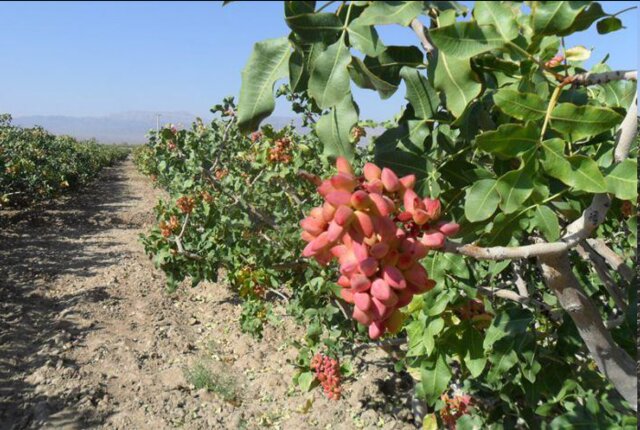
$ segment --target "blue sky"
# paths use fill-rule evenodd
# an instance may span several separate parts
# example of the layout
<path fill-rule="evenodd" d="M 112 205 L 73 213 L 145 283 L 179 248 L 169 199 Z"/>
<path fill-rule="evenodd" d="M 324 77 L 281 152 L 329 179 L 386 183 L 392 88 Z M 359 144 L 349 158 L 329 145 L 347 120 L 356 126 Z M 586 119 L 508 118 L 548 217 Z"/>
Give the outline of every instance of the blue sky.
<path fill-rule="evenodd" d="M 51 115 L 96 116 L 132 110 L 157 111 L 186 111 L 202 116 L 225 95 L 238 95 L 240 81 L 240 73 L 255 41 L 287 34 L 282 2 L 237 2 L 223 8 L 218 2 L 0 2 L 0 111 L 20 115 Z M 604 36 L 597 35 L 595 28 L 568 38 L 567 47 L 579 44 L 596 49 L 589 64 L 600 60 L 607 53 L 611 54 L 609 63 L 613 68 L 636 69 L 638 60 L 638 9 L 620 16 L 627 28 Z M 385 119 L 398 112 L 403 102 L 404 89 L 382 103 L 373 92 L 355 91 L 362 118 Z M 414 43 L 414 36 L 408 29 L 397 26 L 379 27 L 382 39 L 387 45 Z M 603 3 L 606 12 L 616 12 L 640 2 L 616 2 Z M 277 115 L 289 115 L 286 104 L 280 102 L 275 110 Z M 474 2 L 462 2 L 469 6 Z"/>

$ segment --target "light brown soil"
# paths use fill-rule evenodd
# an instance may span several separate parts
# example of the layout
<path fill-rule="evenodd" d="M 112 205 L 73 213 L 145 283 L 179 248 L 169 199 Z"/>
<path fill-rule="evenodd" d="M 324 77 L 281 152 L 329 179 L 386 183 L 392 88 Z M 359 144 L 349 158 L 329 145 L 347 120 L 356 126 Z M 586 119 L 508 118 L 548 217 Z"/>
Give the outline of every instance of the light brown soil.
<path fill-rule="evenodd" d="M 296 350 L 290 343 L 302 337 L 303 331 L 284 315 L 283 308 L 276 308 L 281 318 L 266 328 L 263 340 L 257 340 L 239 331 L 240 305 L 235 295 L 222 285 L 203 284 L 193 289 L 184 287 L 172 296 L 164 291 L 164 276 L 145 255 L 137 237 L 154 222 L 153 207 L 162 194 L 128 162 L 103 171 L 93 185 L 81 193 L 34 209 L 0 213 L 0 429 L 46 428 L 191 429 L 247 429 L 271 427 L 285 429 L 329 428 L 338 429 L 366 428 L 411 429 L 408 396 L 409 383 L 391 372 L 391 362 L 383 352 L 370 349 L 353 360 L 356 377 L 344 383 L 344 398 L 339 401 L 327 401 L 319 388 L 303 394 L 292 383 Z M 217 387 L 237 393 L 234 399 L 224 399 L 222 395 L 193 387 L 184 373 L 198 364 L 205 366 L 215 376 L 227 376 Z"/>

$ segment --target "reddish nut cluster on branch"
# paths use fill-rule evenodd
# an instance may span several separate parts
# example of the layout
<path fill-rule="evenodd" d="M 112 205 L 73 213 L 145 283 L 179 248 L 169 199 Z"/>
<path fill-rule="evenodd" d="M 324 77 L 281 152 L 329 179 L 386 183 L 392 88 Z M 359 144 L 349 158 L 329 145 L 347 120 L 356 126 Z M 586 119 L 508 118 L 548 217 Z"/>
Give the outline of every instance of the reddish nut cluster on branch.
<path fill-rule="evenodd" d="M 632 216 L 634 212 L 634 207 L 631 201 L 626 200 L 622 202 L 621 207 L 621 212 L 624 218 L 628 218 Z"/>
<path fill-rule="evenodd" d="M 310 367 L 315 373 L 315 377 L 319 380 L 324 390 L 325 395 L 330 399 L 339 400 L 341 396 L 341 389 L 340 385 L 341 381 L 340 374 L 340 366 L 337 360 L 319 353 L 311 359 Z"/>
<path fill-rule="evenodd" d="M 454 309 L 455 314 L 462 320 L 469 320 L 476 328 L 481 329 L 487 328 L 494 315 L 486 311 L 484 304 L 481 299 L 471 299 Z"/>
<path fill-rule="evenodd" d="M 176 201 L 176 205 L 180 210 L 183 214 L 190 214 L 192 211 L 195 205 L 195 200 L 191 197 L 186 196 L 182 196 Z"/>
<path fill-rule="evenodd" d="M 168 223 L 164 221 L 159 222 L 159 227 L 161 231 L 162 236 L 166 238 L 167 238 L 174 232 L 179 229 L 179 223 L 178 218 L 174 215 L 173 214 L 170 218 Z"/>
<path fill-rule="evenodd" d="M 203 200 L 207 203 L 209 203 L 213 202 L 214 198 L 213 197 L 207 190 L 201 192 L 201 196 Z"/>
<path fill-rule="evenodd" d="M 545 67 L 549 68 L 553 68 L 558 66 L 559 65 L 564 61 L 565 57 L 561 54 L 557 54 L 551 59 L 545 63 Z"/>
<path fill-rule="evenodd" d="M 303 257 L 313 257 L 322 264 L 327 264 L 336 257 L 340 266 L 340 276 L 337 282 L 341 287 L 341 296 L 347 302 L 355 305 L 352 316 L 360 323 L 369 327 L 369 336 L 375 340 L 388 331 L 394 333 L 399 329 L 403 319 L 398 309 L 409 304 L 415 294 L 423 293 L 433 288 L 435 284 L 419 261 L 426 256 L 430 249 L 443 247 L 446 237 L 455 234 L 459 228 L 457 224 L 438 221 L 441 209 L 439 200 L 427 198 L 421 199 L 414 190 L 416 179 L 414 175 L 398 178 L 392 170 L 367 163 L 364 167 L 364 176 L 356 177 L 348 161 L 340 156 L 337 161 L 337 175 L 321 182 L 317 190 L 325 199 L 324 204 L 311 210 L 310 215 L 301 222 L 303 240 L 308 242 L 303 252 Z"/>
<path fill-rule="evenodd" d="M 177 147 L 176 142 L 175 144 L 174 140 L 171 139 L 167 141 L 167 149 L 170 151 L 174 151 Z"/>
<path fill-rule="evenodd" d="M 465 394 L 457 394 L 450 398 L 447 394 L 443 394 L 441 398 L 445 405 L 440 411 L 441 419 L 448 429 L 455 430 L 457 420 L 464 415 L 469 413 L 469 407 L 472 406 L 472 400 L 470 396 Z"/>
<path fill-rule="evenodd" d="M 260 131 L 255 131 L 250 134 L 250 139 L 252 143 L 254 143 L 259 140 L 263 137 L 263 133 Z"/>
<path fill-rule="evenodd" d="M 228 170 L 226 169 L 217 169 L 214 174 L 214 175 L 217 180 L 221 180 L 228 175 Z"/>
<path fill-rule="evenodd" d="M 275 146 L 269 149 L 268 160 L 273 163 L 281 163 L 288 164 L 292 159 L 290 152 L 291 140 L 286 137 L 275 140 Z"/>

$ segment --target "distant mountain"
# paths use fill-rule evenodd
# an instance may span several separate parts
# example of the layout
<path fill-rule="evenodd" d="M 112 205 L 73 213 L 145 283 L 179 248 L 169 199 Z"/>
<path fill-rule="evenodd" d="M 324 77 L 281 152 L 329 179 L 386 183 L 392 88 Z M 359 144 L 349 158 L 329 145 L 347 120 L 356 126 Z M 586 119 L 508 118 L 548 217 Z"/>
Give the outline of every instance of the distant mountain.
<path fill-rule="evenodd" d="M 146 142 L 146 134 L 151 130 L 155 130 L 157 118 L 160 126 L 170 123 L 183 127 L 188 128 L 197 116 L 188 112 L 165 112 L 131 111 L 96 117 L 81 117 L 48 115 L 42 116 L 22 116 L 14 117 L 12 123 L 16 125 L 25 127 L 40 126 L 52 133 L 70 135 L 79 139 L 88 139 L 93 138 L 103 143 L 118 143 L 141 144 Z M 265 123 L 272 124 L 276 130 L 292 123 L 301 133 L 305 133 L 309 130 L 303 127 L 299 118 L 273 116 L 265 120 Z M 368 131 L 369 137 L 379 135 L 382 130 L 374 129 Z M 202 120 L 208 121 L 212 120 L 212 116 L 209 112 Z"/>

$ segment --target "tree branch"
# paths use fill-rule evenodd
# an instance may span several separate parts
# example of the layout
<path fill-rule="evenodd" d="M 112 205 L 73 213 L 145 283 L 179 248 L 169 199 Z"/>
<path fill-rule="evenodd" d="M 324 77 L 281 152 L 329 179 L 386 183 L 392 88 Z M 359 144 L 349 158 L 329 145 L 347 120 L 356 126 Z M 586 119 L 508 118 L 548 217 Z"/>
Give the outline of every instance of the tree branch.
<path fill-rule="evenodd" d="M 637 134 L 638 120 L 637 93 L 628 109 L 616 137 L 617 144 L 614 153 L 614 160 L 617 162 L 622 162 L 628 155 L 632 144 Z"/>
<path fill-rule="evenodd" d="M 415 18 L 411 21 L 410 25 L 413 30 L 417 36 L 423 48 L 427 54 L 432 54 L 435 50 L 435 46 L 432 44 L 427 35 L 427 31 L 421 21 Z"/>
<path fill-rule="evenodd" d="M 527 284 L 525 280 L 522 275 L 522 268 L 521 263 L 516 261 L 511 264 L 513 265 L 514 283 L 520 295 L 529 298 L 529 292 Z"/>
<path fill-rule="evenodd" d="M 182 238 L 186 230 L 186 227 L 189 221 L 190 214 L 187 214 L 184 221 L 179 235 L 174 238 L 175 242 L 178 249 L 179 254 L 191 259 L 198 261 L 204 260 L 204 258 L 199 255 L 192 253 L 188 251 L 185 251 L 182 242 Z"/>
<path fill-rule="evenodd" d="M 611 335 L 606 329 L 598 310 L 583 291 L 578 281 L 573 274 L 567 252 L 554 255 L 543 255 L 538 258 L 545 282 L 558 298 L 559 304 L 569 313 L 598 368 L 630 405 L 633 409 L 637 411 L 637 384 L 635 362 L 632 357 L 615 343 Z"/>
<path fill-rule="evenodd" d="M 594 73 L 587 72 L 574 75 L 570 77 L 572 85 L 592 85 L 601 84 L 617 80 L 637 80 L 637 71 L 608 71 L 610 72 Z"/>
<path fill-rule="evenodd" d="M 597 252 L 612 269 L 616 270 L 625 281 L 631 284 L 634 281 L 635 275 L 632 269 L 627 266 L 622 258 L 607 246 L 603 239 L 587 239 L 587 243 Z"/>
<path fill-rule="evenodd" d="M 597 274 L 609 294 L 613 299 L 618 309 L 624 313 L 628 307 L 620 290 L 609 274 L 603 258 L 590 247 L 587 242 L 581 242 L 576 248 L 576 250 L 581 257 L 585 260 L 592 263 Z"/>
<path fill-rule="evenodd" d="M 475 288 L 480 292 L 491 297 L 496 297 L 535 307 L 540 311 L 547 313 L 550 318 L 554 320 L 558 320 L 558 313 L 554 311 L 552 307 L 543 302 L 521 295 L 513 291 L 506 289 L 485 287 L 483 286 L 479 286 Z"/>
<path fill-rule="evenodd" d="M 461 244 L 447 241 L 442 251 L 460 254 L 482 260 L 520 259 L 557 254 L 567 251 L 576 246 L 583 240 L 587 239 L 591 234 L 605 219 L 612 200 L 608 194 L 595 194 L 590 205 L 579 218 L 574 221 L 566 228 L 566 232 L 559 242 L 539 243 L 530 245 L 510 247 L 481 247 L 471 244 Z M 633 104 L 628 110 L 616 138 L 616 145 L 614 156 L 616 162 L 620 162 L 628 157 L 631 145 L 637 132 L 637 106 L 635 98 Z"/>

